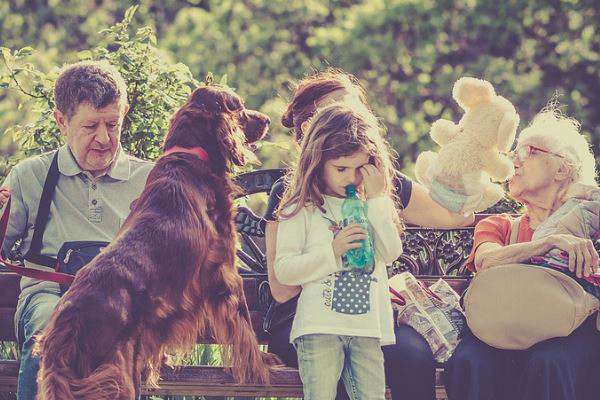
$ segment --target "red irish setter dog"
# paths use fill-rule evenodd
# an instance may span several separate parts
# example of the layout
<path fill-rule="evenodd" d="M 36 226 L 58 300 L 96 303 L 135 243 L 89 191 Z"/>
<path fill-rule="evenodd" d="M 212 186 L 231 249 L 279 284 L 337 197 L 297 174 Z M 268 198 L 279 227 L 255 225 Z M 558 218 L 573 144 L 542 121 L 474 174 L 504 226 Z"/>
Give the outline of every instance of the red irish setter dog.
<path fill-rule="evenodd" d="M 206 86 L 195 89 L 186 103 L 173 117 L 163 148 L 165 152 L 152 170 L 143 191 L 114 241 L 90 263 L 79 271 L 72 285 L 60 301 L 47 328 L 39 338 L 38 349 L 41 358 L 38 399 L 51 400 L 91 399 L 135 399 L 139 394 L 141 376 L 145 376 L 149 384 L 156 384 L 164 352 L 190 349 L 200 335 L 211 336 L 227 349 L 226 359 L 236 381 L 269 383 L 269 365 L 274 363 L 275 357 L 259 351 L 243 292 L 243 282 L 235 267 L 236 232 L 233 222 L 233 198 L 236 188 L 232 181 L 231 166 L 245 164 L 244 145 L 261 139 L 267 131 L 268 116 L 246 109 L 241 99 L 230 90 L 217 86 Z"/>

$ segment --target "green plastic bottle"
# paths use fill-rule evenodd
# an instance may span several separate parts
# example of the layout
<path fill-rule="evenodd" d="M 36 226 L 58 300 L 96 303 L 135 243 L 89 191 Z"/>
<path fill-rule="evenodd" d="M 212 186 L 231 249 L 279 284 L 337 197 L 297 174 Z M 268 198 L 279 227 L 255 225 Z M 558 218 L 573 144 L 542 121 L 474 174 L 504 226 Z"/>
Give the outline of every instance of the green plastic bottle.
<path fill-rule="evenodd" d="M 374 256 L 373 241 L 369 229 L 366 206 L 365 202 L 358 198 L 356 191 L 356 187 L 352 185 L 345 186 L 346 198 L 342 204 L 342 219 L 341 223 L 342 227 L 354 224 L 360 224 L 368 233 L 366 239 L 360 241 L 362 245 L 360 248 L 351 249 L 345 253 L 345 258 L 346 264 L 349 269 L 357 269 L 369 273 L 373 272 L 375 263 Z"/>

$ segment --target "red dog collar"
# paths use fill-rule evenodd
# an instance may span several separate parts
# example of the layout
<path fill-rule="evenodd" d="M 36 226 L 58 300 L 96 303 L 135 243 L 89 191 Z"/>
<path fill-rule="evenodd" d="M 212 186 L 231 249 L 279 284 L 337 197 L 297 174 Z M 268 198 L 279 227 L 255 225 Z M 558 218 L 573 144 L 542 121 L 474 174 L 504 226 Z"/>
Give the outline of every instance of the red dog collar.
<path fill-rule="evenodd" d="M 178 146 L 174 146 L 167 150 L 163 153 L 164 156 L 177 152 L 182 152 L 186 153 L 193 154 L 199 157 L 201 160 L 206 161 L 209 159 L 208 154 L 203 148 L 198 146 L 190 148 L 186 148 Z"/>

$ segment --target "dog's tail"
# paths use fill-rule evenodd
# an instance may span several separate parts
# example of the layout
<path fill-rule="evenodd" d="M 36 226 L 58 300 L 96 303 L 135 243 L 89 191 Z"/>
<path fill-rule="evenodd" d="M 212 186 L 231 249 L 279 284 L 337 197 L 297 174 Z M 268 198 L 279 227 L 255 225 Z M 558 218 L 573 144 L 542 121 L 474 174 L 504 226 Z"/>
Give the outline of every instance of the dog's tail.
<path fill-rule="evenodd" d="M 134 397 L 135 390 L 131 382 L 125 382 L 124 368 L 127 364 L 123 353 L 117 352 L 114 356 L 114 362 L 107 362 L 90 371 L 89 360 L 93 358 L 94 354 L 86 354 L 93 352 L 88 346 L 80 342 L 82 321 L 74 311 L 65 309 L 55 312 L 50 323 L 44 333 L 38 336 L 35 351 L 40 357 L 40 369 L 38 375 L 38 400 L 101 400 L 130 399 Z"/>
<path fill-rule="evenodd" d="M 256 335 L 253 329 L 243 290 L 243 282 L 240 276 L 236 274 L 224 276 L 226 280 L 226 285 L 232 289 L 228 297 L 219 301 L 210 300 L 212 310 L 211 329 L 217 343 L 223 343 L 223 361 L 225 365 L 230 365 L 235 382 L 248 382 L 266 384 L 270 382 L 269 370 L 271 366 L 280 365 L 280 361 L 276 356 L 261 351 Z"/>

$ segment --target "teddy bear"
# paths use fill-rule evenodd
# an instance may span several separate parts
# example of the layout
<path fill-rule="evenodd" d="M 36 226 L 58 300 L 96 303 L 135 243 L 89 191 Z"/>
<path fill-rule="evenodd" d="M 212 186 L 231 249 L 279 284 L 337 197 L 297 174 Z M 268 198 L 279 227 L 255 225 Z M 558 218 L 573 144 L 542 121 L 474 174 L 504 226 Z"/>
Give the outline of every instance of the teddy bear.
<path fill-rule="evenodd" d="M 491 183 L 507 181 L 514 173 L 514 165 L 506 155 L 515 139 L 519 118 L 514 106 L 505 98 L 496 94 L 492 85 L 487 81 L 470 77 L 462 77 L 455 83 L 452 92 L 453 97 L 465 112 L 458 124 L 441 118 L 432 124 L 430 134 L 434 142 L 441 146 L 438 152 L 428 151 L 422 153 L 418 156 L 415 167 L 416 179 L 429 189 L 430 196 L 437 202 L 451 211 L 466 215 L 484 210 L 496 203 L 504 196 L 504 190 L 499 184 Z"/>

